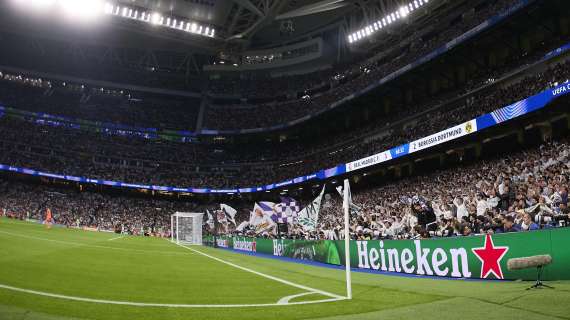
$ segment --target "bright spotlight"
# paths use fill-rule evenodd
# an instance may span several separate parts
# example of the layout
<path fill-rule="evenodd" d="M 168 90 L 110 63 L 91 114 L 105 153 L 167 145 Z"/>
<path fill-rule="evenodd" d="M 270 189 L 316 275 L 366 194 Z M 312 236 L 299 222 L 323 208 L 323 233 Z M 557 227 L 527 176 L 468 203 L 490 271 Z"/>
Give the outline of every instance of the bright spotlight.
<path fill-rule="evenodd" d="M 154 24 L 158 24 L 160 22 L 161 18 L 160 14 L 155 12 L 155 13 L 152 14 L 151 19 L 151 23 Z"/>
<path fill-rule="evenodd" d="M 399 9 L 399 13 L 401 17 L 406 17 L 408 14 L 408 9 L 406 7 L 402 7 Z"/>
<path fill-rule="evenodd" d="M 55 2 L 55 0 L 32 0 L 30 1 L 31 7 L 32 7 L 40 9 L 43 9 L 48 7 L 54 4 Z M 23 4 L 25 2 L 23 1 L 16 1 Z"/>
<path fill-rule="evenodd" d="M 104 7 L 103 0 L 59 0 L 58 2 L 60 6 L 67 15 L 76 18 L 91 18 L 103 12 L 105 8 L 107 11 L 110 7 Z"/>
<path fill-rule="evenodd" d="M 113 12 L 113 8 L 114 8 L 112 4 L 110 3 L 106 3 L 104 8 L 104 12 L 107 14 L 112 14 Z"/>

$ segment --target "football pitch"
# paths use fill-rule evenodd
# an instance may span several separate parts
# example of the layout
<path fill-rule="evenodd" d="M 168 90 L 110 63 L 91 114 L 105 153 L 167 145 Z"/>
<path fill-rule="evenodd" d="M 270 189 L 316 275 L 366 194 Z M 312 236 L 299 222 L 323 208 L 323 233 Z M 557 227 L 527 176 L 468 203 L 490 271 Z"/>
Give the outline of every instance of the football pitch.
<path fill-rule="evenodd" d="M 0 223 L 0 320 L 29 319 L 52 320 L 89 319 L 357 319 L 570 319 L 570 281 L 549 282 L 556 289 L 525 290 L 531 282 L 515 282 L 447 280 L 392 276 L 357 272 L 352 272 L 354 300 L 344 300 L 345 290 L 344 271 L 237 253 L 231 251 L 204 247 L 186 247 L 176 245 L 164 239 L 123 236 L 113 234 L 58 228 L 47 229 L 41 225 L 1 218 Z"/>

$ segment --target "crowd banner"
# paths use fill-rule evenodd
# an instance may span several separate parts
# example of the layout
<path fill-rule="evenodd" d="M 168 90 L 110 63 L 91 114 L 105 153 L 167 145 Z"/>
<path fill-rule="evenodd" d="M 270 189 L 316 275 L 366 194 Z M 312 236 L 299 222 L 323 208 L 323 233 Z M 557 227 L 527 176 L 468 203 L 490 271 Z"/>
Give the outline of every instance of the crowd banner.
<path fill-rule="evenodd" d="M 392 155 L 391 155 L 390 151 L 386 151 L 352 162 L 346 164 L 346 171 L 349 172 L 361 169 L 388 161 L 392 159 Z"/>
<path fill-rule="evenodd" d="M 459 138 L 477 131 L 477 124 L 475 120 L 472 120 L 455 126 L 442 131 L 423 138 L 417 140 L 410 143 L 409 152 L 410 153 L 416 152 L 422 150 Z"/>
<path fill-rule="evenodd" d="M 553 263 L 544 268 L 543 280 L 570 280 L 570 248 L 565 244 L 570 237 L 570 227 L 536 231 L 476 236 L 417 240 L 384 240 L 350 241 L 350 263 L 355 268 L 414 275 L 456 278 L 523 280 L 536 280 L 537 271 L 533 268 L 513 271 L 507 269 L 507 261 L 512 258 L 517 258 L 548 254 L 552 256 Z M 253 252 L 282 257 L 313 261 L 340 266 L 344 264 L 344 241 L 320 240 L 300 240 L 233 237 L 219 237 L 207 236 L 204 241 L 206 245 L 246 252 Z"/>

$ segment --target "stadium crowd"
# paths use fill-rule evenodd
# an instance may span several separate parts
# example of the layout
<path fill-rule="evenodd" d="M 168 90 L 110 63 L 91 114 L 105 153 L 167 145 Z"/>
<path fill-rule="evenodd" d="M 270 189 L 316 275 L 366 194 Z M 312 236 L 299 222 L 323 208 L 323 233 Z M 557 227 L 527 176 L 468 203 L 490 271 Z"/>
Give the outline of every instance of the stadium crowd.
<path fill-rule="evenodd" d="M 130 196 L 110 195 L 89 191 L 82 192 L 78 191 L 0 179 L 0 215 L 16 219 L 30 219 L 42 222 L 46 219 L 46 209 L 52 211 L 53 223 L 70 227 L 96 229 L 100 231 L 109 231 L 137 235 L 149 235 L 166 237 L 170 235 L 170 215 L 177 211 L 188 212 L 194 212 L 198 206 L 194 203 L 189 202 L 162 200 L 147 198 L 139 198 Z"/>
<path fill-rule="evenodd" d="M 357 133 L 336 137 L 329 137 L 327 148 L 301 150 L 303 145 L 291 149 L 285 144 L 266 149 L 258 146 L 253 149 L 246 147 L 225 148 L 214 145 L 173 142 L 164 140 L 103 134 L 99 132 L 58 126 L 48 126 L 31 118 L 16 118 L 8 115 L 0 119 L 0 163 L 56 173 L 123 182 L 188 187 L 212 187 L 225 188 L 261 185 L 272 183 L 311 173 L 371 155 L 442 130 L 532 95 L 558 83 L 565 82 L 570 78 L 570 63 L 564 62 L 552 66 L 543 72 L 534 74 L 512 82 L 507 86 L 493 85 L 454 104 L 444 105 L 426 113 L 407 125 L 367 139 Z M 283 163 L 295 163 L 288 166 L 279 166 Z M 365 130 L 363 134 L 371 134 Z"/>
<path fill-rule="evenodd" d="M 139 92 L 127 92 L 123 90 L 98 87 L 91 87 L 75 83 L 30 77 L 26 77 L 5 72 L 0 72 L 0 105 L 16 108 L 32 112 L 44 113 L 78 120 L 85 120 L 143 128 L 161 128 L 194 131 L 198 115 L 200 99 Z"/>
<path fill-rule="evenodd" d="M 364 65 L 361 61 L 344 69 L 325 72 L 316 72 L 310 75 L 302 75 L 294 77 L 267 79 L 263 78 L 257 81 L 240 79 L 233 81 L 226 79 L 222 79 L 223 85 L 212 82 L 212 89 L 223 89 L 222 93 L 226 94 L 242 92 L 253 98 L 258 94 L 265 98 L 269 95 L 280 96 L 281 101 L 284 94 L 295 98 L 284 102 L 274 101 L 257 105 L 250 104 L 242 106 L 230 105 L 209 107 L 205 126 L 210 129 L 223 130 L 235 130 L 253 128 L 266 128 L 296 120 L 326 109 L 333 103 L 340 100 L 361 90 L 428 54 L 476 26 L 487 19 L 510 8 L 518 0 L 499 0 L 484 6 L 478 6 L 477 11 L 462 16 L 460 21 L 448 21 L 448 24 L 441 23 L 437 26 L 440 30 L 428 33 L 424 38 L 411 35 L 411 41 L 407 46 L 395 45 L 400 51 L 395 53 L 389 52 L 394 48 L 390 46 L 380 46 L 379 50 L 386 50 L 387 52 L 370 51 L 370 55 L 382 57 L 369 59 Z M 316 85 L 315 87 L 307 86 L 309 84 Z"/>
<path fill-rule="evenodd" d="M 354 205 L 351 216 L 350 229 L 352 239 L 405 239 L 460 236 L 467 236 L 476 234 L 527 231 L 549 228 L 570 226 L 570 210 L 568 206 L 568 190 L 570 175 L 570 141 L 566 139 L 516 153 L 443 170 L 422 176 L 407 177 L 395 182 L 354 192 L 352 197 Z M 176 211 L 191 212 L 204 212 L 208 209 L 216 217 L 214 205 L 205 205 L 183 200 L 172 200 L 72 190 L 2 179 L 0 183 L 0 213 L 11 218 L 44 220 L 47 208 L 51 210 L 55 223 L 71 227 L 82 227 L 141 235 L 170 236 L 170 215 Z M 271 223 L 260 230 L 252 221 L 248 213 L 254 204 L 245 200 L 230 204 L 239 209 L 233 224 L 227 220 L 214 227 L 207 215 L 204 220 L 206 232 L 267 237 L 282 237 L 298 239 L 343 239 L 342 200 L 335 191 L 324 196 L 316 231 L 306 231 L 295 223 L 290 224 L 286 233 L 277 233 L 277 224 Z M 312 199 L 303 199 L 305 204 Z"/>
<path fill-rule="evenodd" d="M 408 239 L 438 237 L 467 236 L 477 234 L 525 231 L 570 226 L 570 210 L 568 206 L 568 191 L 570 175 L 570 144 L 568 139 L 560 142 L 551 142 L 532 149 L 490 160 L 480 161 L 473 164 L 452 168 L 422 176 L 409 177 L 383 186 L 354 193 L 352 197 L 353 206 L 350 224 L 351 238 L 360 240 L 383 239 Z M 338 194 L 329 194 L 323 202 L 316 231 L 305 231 L 298 225 L 290 225 L 287 233 L 278 233 L 276 225 L 271 229 L 265 229 L 260 233 L 258 228 L 250 223 L 247 228 L 230 229 L 229 233 L 269 237 L 283 237 L 301 239 L 326 239 L 335 240 L 343 238 L 343 221 L 342 200 Z"/>

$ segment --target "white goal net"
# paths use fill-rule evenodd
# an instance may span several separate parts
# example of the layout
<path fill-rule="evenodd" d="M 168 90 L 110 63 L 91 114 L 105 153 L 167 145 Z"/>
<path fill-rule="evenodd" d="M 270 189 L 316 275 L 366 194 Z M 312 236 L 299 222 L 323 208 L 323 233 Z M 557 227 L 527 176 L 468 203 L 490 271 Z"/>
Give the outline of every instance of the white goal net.
<path fill-rule="evenodd" d="M 171 216 L 171 241 L 178 243 L 197 245 L 202 245 L 202 227 L 203 213 L 193 213 L 177 212 Z"/>

